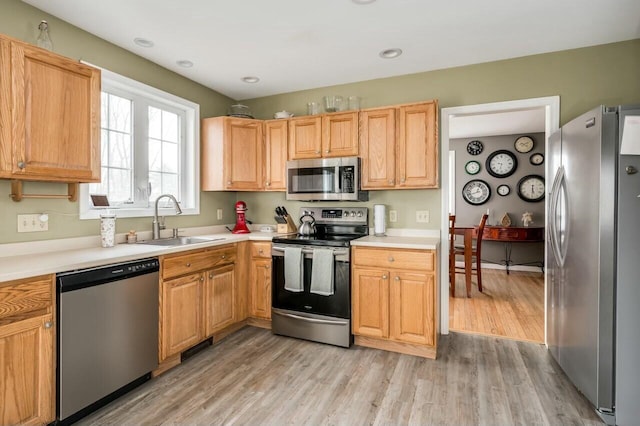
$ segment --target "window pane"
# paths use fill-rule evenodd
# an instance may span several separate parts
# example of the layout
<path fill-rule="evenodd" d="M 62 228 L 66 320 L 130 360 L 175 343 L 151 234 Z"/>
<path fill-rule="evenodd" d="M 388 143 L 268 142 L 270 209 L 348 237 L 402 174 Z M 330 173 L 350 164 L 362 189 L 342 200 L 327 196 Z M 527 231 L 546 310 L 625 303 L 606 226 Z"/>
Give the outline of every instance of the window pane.
<path fill-rule="evenodd" d="M 149 172 L 149 182 L 151 183 L 152 189 L 149 199 L 151 201 L 156 201 L 157 197 L 163 194 L 162 189 L 162 180 L 161 173 Z"/>
<path fill-rule="evenodd" d="M 178 117 L 176 114 L 166 111 L 162 111 L 162 140 L 176 142 L 178 141 Z"/>
<path fill-rule="evenodd" d="M 149 139 L 149 161 L 148 165 L 150 171 L 158 171 L 158 172 L 162 171 L 162 163 L 161 161 L 162 157 L 162 153 L 161 151 L 162 147 L 162 143 L 158 140 L 153 139 Z"/>
<path fill-rule="evenodd" d="M 109 97 L 109 129 L 130 133 L 131 131 L 131 125 L 132 103 L 130 100 L 110 94 Z"/>
<path fill-rule="evenodd" d="M 109 166 L 114 167 L 130 169 L 132 162 L 131 140 L 130 135 L 116 132 L 110 132 L 109 143 Z"/>
<path fill-rule="evenodd" d="M 108 177 L 109 193 L 109 201 L 120 202 L 130 201 L 132 199 L 131 188 L 131 170 L 115 169 L 109 169 Z"/>
<path fill-rule="evenodd" d="M 161 110 L 153 107 L 148 107 L 149 131 L 149 138 L 162 139 L 162 133 Z"/>
<path fill-rule="evenodd" d="M 109 163 L 108 149 L 109 145 L 109 135 L 108 137 L 109 132 L 107 130 L 103 129 L 101 131 L 101 164 L 106 167 Z"/>
<path fill-rule="evenodd" d="M 104 195 L 108 193 L 107 182 L 107 177 L 108 169 L 105 167 L 101 167 L 101 183 L 91 183 L 89 186 L 89 194 L 99 194 Z"/>
<path fill-rule="evenodd" d="M 179 160 L 178 155 L 178 145 L 175 143 L 167 142 L 163 142 L 162 147 L 162 172 L 178 173 L 178 164 Z"/>
<path fill-rule="evenodd" d="M 180 199 L 179 189 L 178 182 L 178 176 L 174 174 L 162 174 L 163 189 L 163 193 L 169 193 L 174 195 L 179 201 Z"/>
<path fill-rule="evenodd" d="M 109 97 L 108 93 L 102 92 L 101 93 L 101 127 L 104 128 L 108 128 L 109 123 L 108 122 L 108 97 Z"/>

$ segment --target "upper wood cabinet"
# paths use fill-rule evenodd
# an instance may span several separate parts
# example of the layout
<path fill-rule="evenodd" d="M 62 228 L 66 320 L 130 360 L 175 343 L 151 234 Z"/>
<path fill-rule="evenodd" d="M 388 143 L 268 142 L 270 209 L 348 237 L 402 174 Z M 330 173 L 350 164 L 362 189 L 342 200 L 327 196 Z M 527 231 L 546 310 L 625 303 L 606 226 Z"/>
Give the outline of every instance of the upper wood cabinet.
<path fill-rule="evenodd" d="M 27 180 L 77 182 L 98 182 L 100 178 L 100 70 L 76 61 L 4 36 L 0 36 L 0 177 Z"/>
<path fill-rule="evenodd" d="M 262 139 L 263 121 L 257 120 L 232 117 L 214 117 L 202 120 L 202 190 L 216 191 L 223 190 L 241 191 L 246 190 L 259 190 L 263 188 L 263 143 Z"/>
<path fill-rule="evenodd" d="M 362 158 L 362 189 L 405 189 L 438 188 L 438 134 L 437 125 L 438 105 L 436 100 L 428 102 L 360 111 L 360 154 Z"/>
<path fill-rule="evenodd" d="M 358 111 L 325 114 L 321 116 L 312 116 L 289 119 L 289 159 L 303 159 L 354 156 L 358 156 Z"/>
<path fill-rule="evenodd" d="M 288 120 L 268 120 L 264 122 L 264 189 L 268 191 L 282 191 L 286 190 L 286 180 L 285 176 L 286 170 L 288 133 Z"/>

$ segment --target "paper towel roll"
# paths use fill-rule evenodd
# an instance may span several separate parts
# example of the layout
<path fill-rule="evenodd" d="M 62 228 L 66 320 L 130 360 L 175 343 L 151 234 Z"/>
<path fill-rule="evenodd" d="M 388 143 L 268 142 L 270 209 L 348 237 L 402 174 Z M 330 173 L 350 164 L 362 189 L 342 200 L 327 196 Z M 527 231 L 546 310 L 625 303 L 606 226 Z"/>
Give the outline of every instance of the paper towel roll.
<path fill-rule="evenodd" d="M 374 235 L 379 236 L 384 236 L 386 231 L 386 206 L 382 204 L 375 204 L 374 207 Z"/>

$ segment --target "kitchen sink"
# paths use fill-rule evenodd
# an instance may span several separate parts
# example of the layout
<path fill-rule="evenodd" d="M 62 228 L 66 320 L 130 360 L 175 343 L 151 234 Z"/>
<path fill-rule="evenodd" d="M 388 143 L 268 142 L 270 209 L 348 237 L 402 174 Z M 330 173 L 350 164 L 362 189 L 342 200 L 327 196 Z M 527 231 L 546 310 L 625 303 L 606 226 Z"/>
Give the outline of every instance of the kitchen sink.
<path fill-rule="evenodd" d="M 164 246 L 178 246 L 209 242 L 220 241 L 227 239 L 225 238 L 215 238 L 211 239 L 207 238 L 191 237 L 182 236 L 184 237 L 166 238 L 157 239 L 153 240 L 139 241 L 138 244 L 142 244 Z"/>

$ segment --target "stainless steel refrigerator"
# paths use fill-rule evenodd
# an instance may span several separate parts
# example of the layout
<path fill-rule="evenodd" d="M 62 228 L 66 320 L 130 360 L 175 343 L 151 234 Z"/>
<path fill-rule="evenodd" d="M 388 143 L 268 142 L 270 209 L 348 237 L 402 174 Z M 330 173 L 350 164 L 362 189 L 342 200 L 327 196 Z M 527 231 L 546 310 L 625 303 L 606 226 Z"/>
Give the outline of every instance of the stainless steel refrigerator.
<path fill-rule="evenodd" d="M 591 402 L 607 423 L 623 425 L 639 424 L 640 415 L 640 172 L 640 106 L 598 107 L 571 121 L 550 137 L 547 155 L 548 175 L 554 178 L 550 189 L 547 216 L 546 262 L 547 268 L 547 340 L 550 352 L 573 383 Z"/>

